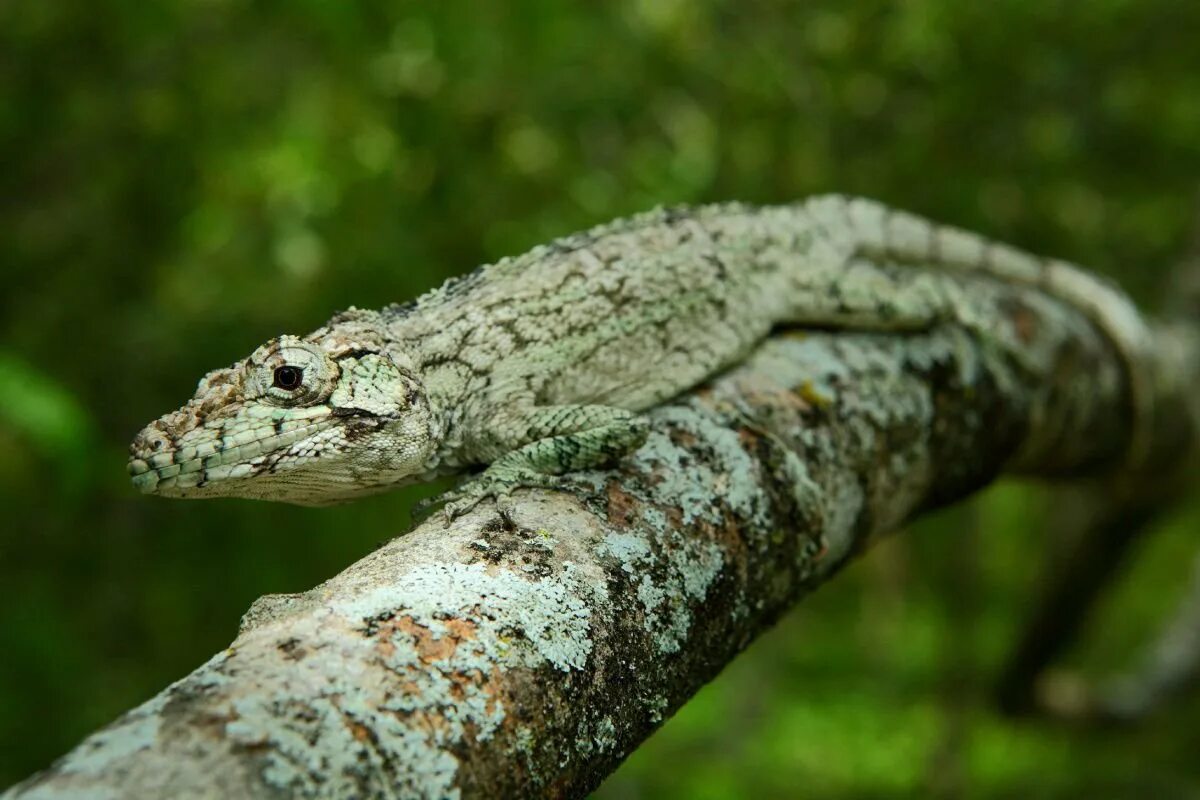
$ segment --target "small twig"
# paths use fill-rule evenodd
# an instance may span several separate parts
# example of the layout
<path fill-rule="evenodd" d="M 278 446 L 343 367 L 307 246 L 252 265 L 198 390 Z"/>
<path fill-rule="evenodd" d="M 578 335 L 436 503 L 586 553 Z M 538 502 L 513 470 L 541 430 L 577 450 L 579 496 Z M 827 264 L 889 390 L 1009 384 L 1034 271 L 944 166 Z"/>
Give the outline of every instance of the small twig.
<path fill-rule="evenodd" d="M 1080 698 L 1088 693 L 1079 688 L 1079 680 L 1057 673 L 1046 680 L 1047 671 L 1076 641 L 1098 599 L 1111 583 L 1134 541 L 1156 518 L 1159 506 L 1154 503 L 1133 503 L 1123 499 L 1116 499 L 1101 489 L 1091 488 L 1072 506 L 1083 509 L 1086 516 L 1066 557 L 1061 559 L 1066 569 L 1050 569 L 1042 582 L 1042 593 L 997 683 L 996 696 L 1000 710 L 1013 715 L 1044 713 L 1074 718 L 1086 714 L 1089 703 Z"/>
<path fill-rule="evenodd" d="M 1173 614 L 1147 651 L 1142 664 L 1137 670 L 1106 683 L 1098 692 L 1094 704 L 1104 716 L 1125 720 L 1133 720 L 1148 714 L 1168 701 L 1193 688 L 1200 679 L 1200 553 L 1194 562 L 1190 585 Z"/>

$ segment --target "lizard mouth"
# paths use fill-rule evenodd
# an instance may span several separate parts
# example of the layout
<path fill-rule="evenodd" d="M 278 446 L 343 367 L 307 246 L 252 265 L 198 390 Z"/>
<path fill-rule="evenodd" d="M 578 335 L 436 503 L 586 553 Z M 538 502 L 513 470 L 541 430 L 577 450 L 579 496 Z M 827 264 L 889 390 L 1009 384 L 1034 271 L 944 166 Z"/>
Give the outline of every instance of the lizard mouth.
<path fill-rule="evenodd" d="M 252 477 L 275 467 L 278 456 L 297 443 L 333 425 L 336 419 L 324 418 L 299 427 L 224 446 L 221 440 L 203 442 L 193 445 L 182 443 L 176 448 L 150 454 L 133 451 L 127 469 L 134 486 L 144 494 L 174 493 L 190 489 L 199 489 L 211 482 Z"/>

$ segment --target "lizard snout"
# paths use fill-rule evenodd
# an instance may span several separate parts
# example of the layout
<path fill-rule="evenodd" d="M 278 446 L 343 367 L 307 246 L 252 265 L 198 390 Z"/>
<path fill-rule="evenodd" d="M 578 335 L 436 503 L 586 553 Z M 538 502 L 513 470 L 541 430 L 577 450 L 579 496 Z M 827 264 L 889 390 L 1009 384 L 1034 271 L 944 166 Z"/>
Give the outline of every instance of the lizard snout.
<path fill-rule="evenodd" d="M 137 434 L 130 446 L 130 458 L 128 464 L 128 471 L 136 487 L 144 493 L 153 492 L 159 483 L 158 469 L 173 462 L 173 443 L 161 420 L 156 420 Z"/>
<path fill-rule="evenodd" d="M 166 449 L 170 449 L 172 442 L 161 420 L 156 420 L 138 433 L 132 442 L 129 449 L 131 458 L 147 460 L 157 453 L 161 452 Z"/>

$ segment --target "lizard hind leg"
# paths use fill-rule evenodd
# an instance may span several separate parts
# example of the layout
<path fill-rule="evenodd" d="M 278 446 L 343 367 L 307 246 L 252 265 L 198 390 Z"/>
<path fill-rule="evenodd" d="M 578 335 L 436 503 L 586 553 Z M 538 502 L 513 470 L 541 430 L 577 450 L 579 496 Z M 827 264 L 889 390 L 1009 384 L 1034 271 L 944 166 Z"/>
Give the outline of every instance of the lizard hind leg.
<path fill-rule="evenodd" d="M 438 498 L 448 521 L 468 511 L 484 499 L 495 498 L 504 503 L 512 492 L 519 488 L 552 488 L 559 484 L 561 475 L 568 472 L 592 468 L 611 462 L 637 449 L 646 439 L 648 426 L 644 418 L 627 410 L 603 405 L 561 405 L 535 408 L 521 414 L 496 421 L 502 429 L 499 439 L 508 441 L 510 450 L 498 445 L 500 451 L 485 470 Z"/>

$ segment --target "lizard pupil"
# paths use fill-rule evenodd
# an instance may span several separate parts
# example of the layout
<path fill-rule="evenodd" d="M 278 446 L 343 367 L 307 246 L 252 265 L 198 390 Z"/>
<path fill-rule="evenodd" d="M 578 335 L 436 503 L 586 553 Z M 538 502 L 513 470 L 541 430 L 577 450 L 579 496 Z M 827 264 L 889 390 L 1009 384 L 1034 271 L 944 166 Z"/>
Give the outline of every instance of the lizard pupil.
<path fill-rule="evenodd" d="M 303 369 L 294 366 L 286 365 L 278 367 L 274 371 L 274 386 L 287 391 L 293 391 L 301 386 L 303 375 Z"/>

